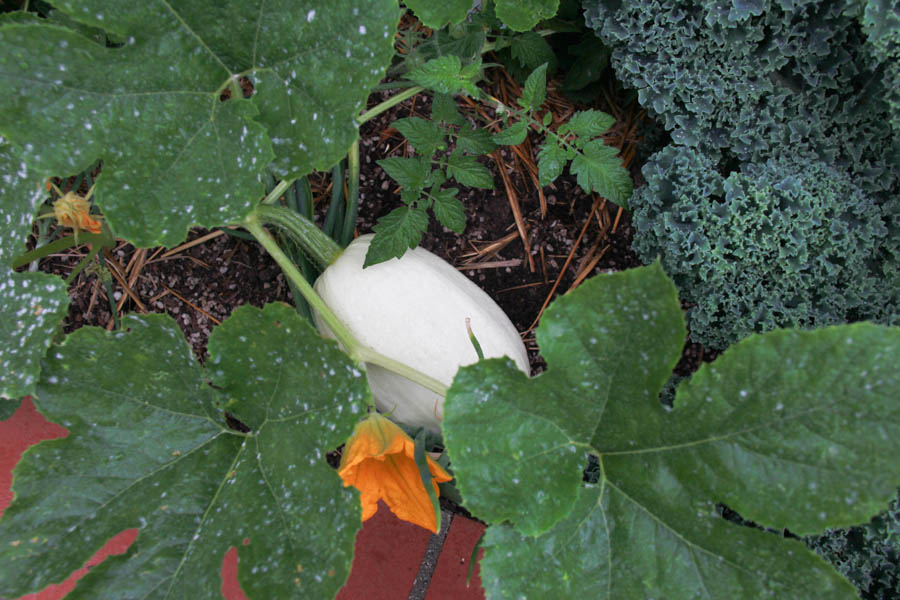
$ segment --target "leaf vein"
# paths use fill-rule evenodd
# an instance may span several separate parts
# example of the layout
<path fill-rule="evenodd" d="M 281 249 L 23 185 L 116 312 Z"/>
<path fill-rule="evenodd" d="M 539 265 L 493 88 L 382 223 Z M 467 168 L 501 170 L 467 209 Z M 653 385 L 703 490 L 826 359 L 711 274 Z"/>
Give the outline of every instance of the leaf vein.
<path fill-rule="evenodd" d="M 717 555 L 710 551 L 688 540 L 681 534 L 666 523 L 661 520 L 653 513 L 613 483 L 607 479 L 606 481 L 610 487 L 618 491 L 624 497 L 646 515 L 677 538 L 688 548 L 695 548 L 704 554 L 708 555 L 716 560 L 728 565 L 737 570 L 751 576 L 756 576 L 753 572 L 728 559 L 723 556 Z"/>

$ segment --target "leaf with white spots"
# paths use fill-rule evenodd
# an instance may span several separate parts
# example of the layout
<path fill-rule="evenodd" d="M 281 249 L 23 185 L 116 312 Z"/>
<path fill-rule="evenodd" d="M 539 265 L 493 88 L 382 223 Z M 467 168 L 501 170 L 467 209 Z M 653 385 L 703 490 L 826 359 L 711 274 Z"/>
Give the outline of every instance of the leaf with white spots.
<path fill-rule="evenodd" d="M 36 209 L 46 196 L 42 186 L 42 178 L 27 166 L 20 152 L 9 143 L 0 138 L 0 402 L 5 402 L 2 398 L 19 398 L 33 393 L 40 373 L 41 361 L 67 309 L 69 300 L 63 280 L 58 276 L 35 272 L 14 272 L 10 267 L 12 260 L 26 250 L 25 244 Z"/>
<path fill-rule="evenodd" d="M 103 46 L 73 30 L 48 23 L 10 23 L 0 26 L 0 80 L 8 91 L 0 97 L 0 133 L 24 149 L 28 162 L 57 175 L 77 173 L 101 158 L 103 168 L 94 197 L 117 234 L 140 246 L 173 245 L 182 241 L 190 225 L 215 226 L 241 219 L 264 192 L 260 172 L 274 159 L 278 176 L 296 176 L 337 163 L 358 135 L 354 118 L 390 60 L 398 12 L 395 0 L 318 0 L 304 3 L 302 9 L 289 0 L 161 3 L 137 1 L 69 0 L 55 3 L 58 9 L 83 24 L 104 29 L 125 43 Z M 248 78 L 255 90 L 251 99 L 241 98 L 239 78 Z"/>
<path fill-rule="evenodd" d="M 368 389 L 363 376 L 333 342 L 325 341 L 287 305 L 270 305 L 263 309 L 241 307 L 210 336 L 208 371 L 199 365 L 172 318 L 159 315 L 126 318 L 123 332 L 109 333 L 92 327 L 80 328 L 49 354 L 35 404 L 47 418 L 68 428 L 67 437 L 43 443 L 30 450 L 15 471 L 15 499 L 0 521 L 0 561 L 4 567 L 4 593 L 16 596 L 64 579 L 114 535 L 128 528 L 139 528 L 138 539 L 125 555 L 110 557 L 77 583 L 76 594 L 92 598 L 220 598 L 222 557 L 231 546 L 239 548 L 239 583 L 254 598 L 333 597 L 348 575 L 361 514 L 356 494 L 345 489 L 324 456 L 347 437 L 364 409 Z M 250 431 L 242 433 L 236 429 L 238 420 Z"/>
<path fill-rule="evenodd" d="M 724 504 L 757 524 L 802 535 L 863 522 L 886 507 L 900 481 L 900 375 L 895 366 L 900 350 L 900 329 L 863 323 L 812 331 L 781 330 L 747 338 L 701 369 L 678 388 L 673 410 L 659 402 L 659 392 L 681 354 L 685 331 L 675 289 L 658 264 L 594 278 L 555 302 L 543 316 L 537 335 L 548 370 L 531 380 L 503 361 L 493 360 L 460 369 L 445 402 L 444 438 L 466 506 L 472 513 L 497 525 L 487 531 L 482 576 L 489 598 L 586 594 L 593 598 L 853 598 L 855 588 L 799 542 L 724 521 L 717 507 Z M 583 452 L 594 455 L 597 486 L 582 485 Z"/>

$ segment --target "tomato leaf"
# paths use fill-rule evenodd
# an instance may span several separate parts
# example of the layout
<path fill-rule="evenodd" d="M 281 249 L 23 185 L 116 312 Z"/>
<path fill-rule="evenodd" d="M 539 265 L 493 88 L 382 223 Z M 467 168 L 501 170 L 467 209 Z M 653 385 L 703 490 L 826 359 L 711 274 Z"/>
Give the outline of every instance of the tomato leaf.
<path fill-rule="evenodd" d="M 392 124 L 402 135 L 408 139 L 418 154 L 429 158 L 440 148 L 446 145 L 446 132 L 435 122 L 417 117 L 410 117 L 396 120 Z"/>
<path fill-rule="evenodd" d="M 518 103 L 526 110 L 533 111 L 539 109 L 546 97 L 546 75 L 548 64 L 545 63 L 538 67 L 528 76 L 523 89 L 522 96 L 518 99 Z"/>
<path fill-rule="evenodd" d="M 368 249 L 364 263 L 364 268 L 394 258 L 400 258 L 407 250 L 417 246 L 428 226 L 428 217 L 427 210 L 419 206 L 409 207 L 404 206 L 395 209 L 381 218 L 373 228 L 376 233 Z"/>
<path fill-rule="evenodd" d="M 489 169 L 477 161 L 476 157 L 462 153 L 459 148 L 449 155 L 447 165 L 447 174 L 458 182 L 464 185 L 485 189 L 493 189 L 493 177 Z"/>
<path fill-rule="evenodd" d="M 474 84 L 474 79 L 478 76 L 481 62 L 464 66 L 458 55 L 448 54 L 428 61 L 424 64 L 412 70 L 407 76 L 411 81 L 442 94 L 452 94 L 464 92 L 472 96 L 477 96 L 478 90 Z"/>
<path fill-rule="evenodd" d="M 598 110 L 591 109 L 574 113 L 568 123 L 569 130 L 579 136 L 587 138 L 599 136 L 609 130 L 616 122 L 614 117 L 608 114 Z"/>
<path fill-rule="evenodd" d="M 458 188 L 448 188 L 441 190 L 437 190 L 431 193 L 431 197 L 434 203 L 433 208 L 434 214 L 437 220 L 445 227 L 459 234 L 464 231 L 466 223 L 465 209 L 462 203 L 456 196 L 458 192 Z"/>
<path fill-rule="evenodd" d="M 554 180 L 561 175 L 566 164 L 567 160 L 566 151 L 564 147 L 552 138 L 540 146 L 538 154 L 538 165 L 539 183 L 543 186 L 549 185 Z"/>
<path fill-rule="evenodd" d="M 332 342 L 324 341 L 292 308 L 279 304 L 260 309 L 243 306 L 211 334 L 208 373 L 197 363 L 175 322 L 165 315 L 132 316 L 123 321 L 128 332 L 109 333 L 89 326 L 78 330 L 48 355 L 35 404 L 46 417 L 67 427 L 69 436 L 32 447 L 15 471 L 15 499 L 0 522 L 0 558 L 5 566 L 4 593 L 16 596 L 65 579 L 110 538 L 124 529 L 139 528 L 138 539 L 125 555 L 109 557 L 80 580 L 75 589 L 81 596 L 95 598 L 154 597 L 220 598 L 222 557 L 231 546 L 239 547 L 241 587 L 252 597 L 287 598 L 302 593 L 314 597 L 333 597 L 348 575 L 361 511 L 355 494 L 344 489 L 323 455 L 344 440 L 363 411 L 368 390 L 363 376 Z M 245 435 L 228 428 L 224 409 L 251 428 Z"/>
<path fill-rule="evenodd" d="M 580 187 L 588 193 L 595 192 L 621 206 L 625 206 L 632 193 L 633 183 L 630 173 L 622 166 L 622 161 L 618 156 L 618 149 L 604 144 L 602 140 L 597 139 L 586 143 L 583 148 L 573 159 L 570 166 L 570 171 L 574 174 Z"/>
<path fill-rule="evenodd" d="M 431 164 L 428 156 L 416 156 L 412 157 L 390 157 L 376 162 L 387 174 L 406 190 L 417 195 L 424 187 L 431 170 Z"/>
<path fill-rule="evenodd" d="M 514 146 L 523 143 L 527 135 L 527 128 L 528 124 L 524 121 L 518 121 L 500 132 L 492 136 L 492 140 L 498 144 Z"/>
<path fill-rule="evenodd" d="M 488 594 L 505 597 L 584 594 L 599 598 L 669 597 L 732 597 L 851 598 L 855 588 L 799 542 L 724 521 L 718 507 L 723 504 L 760 525 L 804 535 L 865 521 L 888 505 L 900 480 L 900 375 L 896 369 L 900 329 L 863 323 L 810 331 L 780 330 L 744 339 L 679 387 L 671 410 L 659 402 L 659 393 L 680 354 L 686 333 L 674 288 L 658 264 L 594 278 L 555 302 L 543 316 L 536 335 L 549 368 L 530 381 L 503 361 L 487 361 L 459 370 L 445 403 L 444 438 L 465 504 L 475 515 L 502 526 L 489 528 L 482 574 Z M 598 458 L 598 485 L 583 487 L 580 447 Z M 527 564 L 531 578 L 513 576 Z"/>

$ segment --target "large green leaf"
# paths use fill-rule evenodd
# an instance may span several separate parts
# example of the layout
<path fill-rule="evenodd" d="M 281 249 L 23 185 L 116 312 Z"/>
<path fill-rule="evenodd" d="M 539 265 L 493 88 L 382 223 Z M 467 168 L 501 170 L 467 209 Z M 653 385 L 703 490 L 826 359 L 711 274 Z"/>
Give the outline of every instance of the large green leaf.
<path fill-rule="evenodd" d="M 394 0 L 310 0 L 299 5 L 288 0 L 227 1 L 197 0 L 172 4 L 137 1 L 68 0 L 58 7 L 77 21 L 106 30 L 126 41 L 117 47 L 105 47 L 69 29 L 49 24 L 10 24 L 0 27 L 0 79 L 8 92 L 0 98 L 0 132 L 24 149 L 27 161 L 55 174 L 76 173 L 102 158 L 104 171 L 97 183 L 96 199 L 117 233 L 138 245 L 173 245 L 182 240 L 189 225 L 216 226 L 241 218 L 264 190 L 259 173 L 275 156 L 274 172 L 283 177 L 296 176 L 337 163 L 358 135 L 354 118 L 391 57 L 398 10 Z M 220 101 L 220 94 L 240 77 L 248 77 L 254 87 L 253 98 Z"/>
<path fill-rule="evenodd" d="M 468 12 L 473 6 L 471 0 L 406 0 L 405 4 L 413 11 L 418 19 L 426 26 L 435 29 L 439 29 L 450 23 L 458 23 L 465 19 Z"/>
<path fill-rule="evenodd" d="M 41 360 L 50 344 L 51 339 L 67 310 L 69 299 L 62 279 L 57 276 L 35 272 L 15 273 L 10 267 L 12 259 L 25 251 L 25 241 L 30 232 L 36 208 L 46 197 L 42 184 L 44 178 L 29 168 L 20 152 L 9 143 L 0 138 L 0 402 L 5 402 L 2 398 L 17 398 L 33 393 L 39 377 Z"/>
<path fill-rule="evenodd" d="M 532 28 L 541 20 L 549 19 L 556 15 L 559 5 L 559 0 L 496 0 L 496 15 L 509 27 L 515 31 L 526 31 Z"/>
<path fill-rule="evenodd" d="M 333 597 L 348 575 L 360 513 L 358 503 L 325 461 L 325 453 L 345 440 L 360 414 L 368 391 L 363 376 L 333 343 L 324 341 L 287 305 L 269 305 L 263 310 L 242 306 L 211 335 L 208 375 L 195 361 L 174 320 L 160 315 L 128 318 L 123 324 L 129 331 L 111 334 L 95 328 L 81 328 L 48 355 L 36 403 L 44 415 L 69 429 L 68 437 L 34 446 L 15 470 L 15 499 L 0 522 L 0 560 L 4 566 L 4 593 L 16 596 L 65 578 L 116 533 L 128 528 L 139 528 L 139 537 L 126 555 L 109 558 L 80 581 L 75 593 L 88 598 L 220 598 L 222 556 L 232 546 L 239 546 L 241 587 L 253 598 Z M 223 408 L 250 429 L 246 435 L 227 426 Z"/>
<path fill-rule="evenodd" d="M 482 575 L 490 598 L 583 593 L 595 598 L 666 598 L 853 597 L 853 587 L 800 543 L 724 521 L 717 508 L 721 503 L 759 524 L 804 535 L 864 521 L 887 506 L 900 480 L 900 374 L 895 367 L 900 348 L 900 330 L 865 323 L 813 331 L 777 331 L 743 340 L 679 387 L 671 411 L 657 397 L 679 355 L 685 332 L 674 288 L 657 265 L 595 278 L 551 305 L 536 333 L 549 370 L 530 381 L 505 362 L 487 361 L 459 370 L 445 403 L 444 437 L 466 505 L 476 515 L 500 526 L 489 529 Z M 580 447 L 599 458 L 599 485 L 582 488 Z M 527 564 L 532 578 L 514 577 Z"/>
<path fill-rule="evenodd" d="M 459 371 L 447 396 L 443 429 L 465 504 L 474 514 L 491 522 L 513 521 L 530 536 L 546 530 L 571 511 L 584 463 L 584 455 L 576 446 L 586 446 L 603 426 L 616 426 L 637 435 L 640 426 L 626 410 L 638 403 L 647 411 L 656 407 L 657 394 L 680 356 L 685 330 L 674 287 L 658 265 L 651 268 L 652 276 L 646 277 L 641 269 L 616 274 L 607 286 L 593 279 L 585 289 L 593 295 L 589 302 L 555 302 L 546 312 L 536 333 L 542 352 L 550 368 L 543 375 L 530 379 L 501 359 L 489 360 Z M 616 404 L 614 398 L 630 398 L 627 405 Z M 586 292 L 576 292 L 565 297 L 583 297 Z M 641 371 L 629 368 L 637 363 Z"/>
<path fill-rule="evenodd" d="M 799 541 L 781 538 L 766 532 L 732 525 L 720 519 L 706 523 L 701 527 L 674 529 L 611 485 L 588 485 L 580 489 L 577 503 L 571 514 L 550 532 L 536 538 L 523 535 L 507 525 L 492 526 L 487 530 L 484 542 L 485 556 L 481 563 L 481 577 L 488 598 L 555 597 L 582 597 L 600 600 L 613 599 L 632 600 L 646 598 L 686 599 L 691 598 L 728 599 L 787 598 L 855 598 L 855 589 L 826 562 L 812 553 Z"/>

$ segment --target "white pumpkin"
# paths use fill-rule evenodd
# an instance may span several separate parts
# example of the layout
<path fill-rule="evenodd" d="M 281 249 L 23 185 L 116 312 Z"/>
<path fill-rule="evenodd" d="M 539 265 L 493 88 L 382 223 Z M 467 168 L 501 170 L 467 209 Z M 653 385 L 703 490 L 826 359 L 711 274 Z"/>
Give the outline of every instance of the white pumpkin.
<path fill-rule="evenodd" d="M 477 362 L 477 353 L 468 335 L 466 324 L 467 317 L 486 358 L 508 356 L 525 374 L 530 373 L 527 352 L 515 327 L 499 306 L 478 286 L 445 261 L 423 248 L 410 249 L 399 259 L 394 259 L 363 269 L 364 260 L 373 235 L 363 235 L 354 240 L 334 263 L 325 270 L 315 283 L 315 288 L 326 304 L 346 326 L 358 341 L 381 354 L 404 363 L 449 386 L 459 367 Z M 400 423 L 439 431 L 444 399 L 441 395 L 377 365 L 366 364 L 368 379 L 377 408 Z M 323 335 L 334 337 L 321 319 L 316 315 L 317 327 Z"/>

